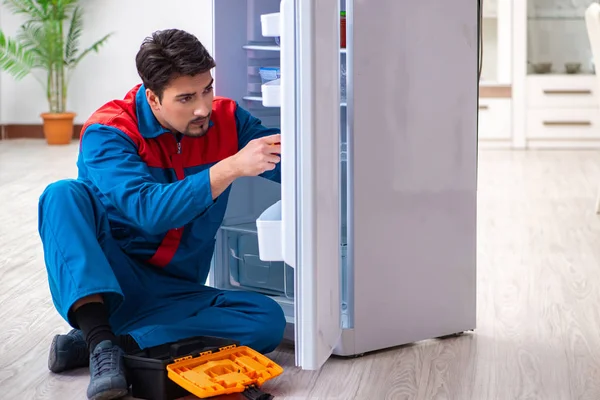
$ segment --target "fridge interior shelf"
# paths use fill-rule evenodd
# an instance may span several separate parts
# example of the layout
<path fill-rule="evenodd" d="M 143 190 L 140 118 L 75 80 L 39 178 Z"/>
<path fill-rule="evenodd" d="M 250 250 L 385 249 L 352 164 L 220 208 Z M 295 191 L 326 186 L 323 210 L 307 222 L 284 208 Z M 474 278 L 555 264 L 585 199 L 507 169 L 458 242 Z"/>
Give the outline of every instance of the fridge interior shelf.
<path fill-rule="evenodd" d="M 268 43 L 250 43 L 248 44 L 243 46 L 243 49 L 247 50 L 260 51 L 274 51 L 278 52 L 280 51 L 280 47 L 279 46 Z"/>
<path fill-rule="evenodd" d="M 244 49 L 250 51 L 274 51 L 278 52 L 281 50 L 280 46 L 271 44 L 269 43 L 261 44 L 263 43 L 249 43 L 241 47 Z M 341 48 L 339 53 L 346 54 L 347 54 L 347 49 L 345 48 Z"/>
<path fill-rule="evenodd" d="M 247 101 L 258 102 L 262 102 L 263 100 L 262 96 L 244 96 L 243 99 Z"/>
<path fill-rule="evenodd" d="M 226 249 L 227 254 L 223 254 L 224 260 L 227 264 L 229 273 L 228 279 L 230 284 L 237 288 L 251 289 L 268 295 L 281 296 L 293 299 L 294 292 L 293 269 L 281 261 L 264 261 L 259 258 L 259 245 L 256 221 L 248 223 L 233 225 L 225 225 L 220 228 L 220 241 Z"/>
<path fill-rule="evenodd" d="M 246 101 L 255 102 L 261 102 L 262 104 L 263 98 L 262 96 L 256 96 L 248 95 L 250 96 L 245 96 L 242 98 Z M 347 103 L 345 102 L 341 102 L 340 105 L 342 107 L 347 107 Z"/>

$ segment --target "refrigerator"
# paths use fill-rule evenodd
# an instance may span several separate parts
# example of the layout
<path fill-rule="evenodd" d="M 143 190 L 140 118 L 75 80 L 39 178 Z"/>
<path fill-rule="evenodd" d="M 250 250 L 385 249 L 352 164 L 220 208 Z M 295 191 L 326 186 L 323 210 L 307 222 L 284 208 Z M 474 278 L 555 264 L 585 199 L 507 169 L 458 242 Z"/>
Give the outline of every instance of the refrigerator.
<path fill-rule="evenodd" d="M 476 328 L 476 256 L 479 6 L 475 0 L 376 0 L 213 0 L 213 54 L 215 58 L 215 94 L 234 99 L 269 127 L 279 127 L 282 135 L 281 185 L 259 177 L 239 179 L 233 185 L 225 218 L 216 238 L 216 247 L 208 284 L 222 289 L 260 292 L 277 300 L 287 319 L 286 338 L 294 342 L 296 366 L 310 370 L 318 369 L 332 356 L 355 356 L 374 351 L 470 331 Z"/>

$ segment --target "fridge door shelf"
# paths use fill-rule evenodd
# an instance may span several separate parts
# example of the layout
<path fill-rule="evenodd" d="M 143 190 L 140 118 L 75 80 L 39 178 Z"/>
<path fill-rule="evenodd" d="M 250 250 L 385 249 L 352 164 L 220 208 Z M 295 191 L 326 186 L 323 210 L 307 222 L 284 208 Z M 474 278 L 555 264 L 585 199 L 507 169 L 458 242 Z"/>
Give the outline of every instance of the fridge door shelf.
<path fill-rule="evenodd" d="M 278 201 L 263 212 L 256 221 L 258 237 L 259 257 L 262 261 L 283 261 L 282 246 L 282 216 L 281 201 Z"/>
<path fill-rule="evenodd" d="M 261 85 L 262 96 L 262 100 L 263 106 L 268 107 L 281 107 L 281 79 L 276 79 Z"/>
<path fill-rule="evenodd" d="M 268 14 L 261 15 L 261 21 L 262 35 L 266 37 L 280 37 L 280 13 L 270 13 Z"/>

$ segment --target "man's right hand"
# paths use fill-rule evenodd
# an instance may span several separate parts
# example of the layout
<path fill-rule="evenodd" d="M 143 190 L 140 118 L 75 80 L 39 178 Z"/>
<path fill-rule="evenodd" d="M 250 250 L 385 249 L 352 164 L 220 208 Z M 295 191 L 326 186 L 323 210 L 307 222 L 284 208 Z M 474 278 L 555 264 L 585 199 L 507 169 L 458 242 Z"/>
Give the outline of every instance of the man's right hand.
<path fill-rule="evenodd" d="M 267 171 L 273 170 L 280 161 L 281 147 L 280 143 L 281 139 L 280 133 L 252 140 L 236 154 L 232 158 L 232 164 L 238 176 L 257 176 Z"/>
<path fill-rule="evenodd" d="M 281 146 L 280 143 L 280 134 L 277 134 L 252 140 L 236 154 L 221 161 L 210 168 L 209 173 L 210 184 L 213 201 L 236 179 L 243 176 L 257 176 L 267 171 L 273 170 L 280 161 Z"/>

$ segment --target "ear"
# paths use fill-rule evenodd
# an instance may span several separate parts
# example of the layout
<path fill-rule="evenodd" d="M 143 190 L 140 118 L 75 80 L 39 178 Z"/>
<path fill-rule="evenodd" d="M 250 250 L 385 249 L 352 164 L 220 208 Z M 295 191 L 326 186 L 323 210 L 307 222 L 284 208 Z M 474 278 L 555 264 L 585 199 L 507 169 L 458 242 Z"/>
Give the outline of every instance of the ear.
<path fill-rule="evenodd" d="M 159 97 L 152 91 L 150 89 L 146 89 L 146 92 L 145 92 L 148 103 L 153 110 L 157 110 L 159 109 L 161 104 L 160 103 Z"/>

